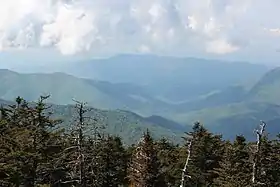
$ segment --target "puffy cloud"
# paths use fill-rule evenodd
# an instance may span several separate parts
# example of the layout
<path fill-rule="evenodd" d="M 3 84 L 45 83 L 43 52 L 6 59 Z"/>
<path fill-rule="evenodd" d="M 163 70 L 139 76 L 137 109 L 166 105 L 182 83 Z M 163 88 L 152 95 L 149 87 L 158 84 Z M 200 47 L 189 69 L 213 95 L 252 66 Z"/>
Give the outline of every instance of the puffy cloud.
<path fill-rule="evenodd" d="M 191 48 L 202 53 L 226 54 L 247 49 L 251 46 L 267 46 L 278 41 L 272 38 L 271 35 L 280 36 L 279 31 L 280 25 L 277 19 L 279 2 L 275 0 L 153 0 L 93 0 L 0 0 L 0 50 L 7 50 L 15 48 L 40 47 L 53 47 L 59 50 L 62 54 L 69 55 L 83 52 L 108 53 L 130 52 L 157 53 L 170 54 L 183 53 Z"/>
<path fill-rule="evenodd" d="M 84 9 L 77 7 L 70 7 L 62 6 L 57 10 L 57 14 L 50 23 L 45 23 L 42 28 L 42 32 L 40 40 L 40 44 L 43 46 L 47 46 L 54 45 L 61 50 L 62 54 L 73 54 L 84 50 L 88 50 L 91 48 L 91 44 L 97 39 L 98 28 L 95 27 L 94 22 L 94 18 L 95 18 L 93 13 Z"/>
<path fill-rule="evenodd" d="M 239 47 L 237 46 L 235 46 L 227 42 L 227 41 L 223 39 L 219 39 L 217 40 L 213 40 L 215 41 L 208 42 L 206 48 L 207 52 L 219 54 L 223 54 L 235 52 L 235 51 L 239 50 Z"/>

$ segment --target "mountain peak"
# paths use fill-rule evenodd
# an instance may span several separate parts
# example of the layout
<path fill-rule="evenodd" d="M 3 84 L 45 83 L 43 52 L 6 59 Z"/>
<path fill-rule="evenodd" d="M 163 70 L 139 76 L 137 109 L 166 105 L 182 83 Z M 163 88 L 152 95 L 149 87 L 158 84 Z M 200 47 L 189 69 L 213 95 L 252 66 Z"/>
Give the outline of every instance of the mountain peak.
<path fill-rule="evenodd" d="M 249 97 L 263 101 L 271 102 L 274 103 L 279 104 L 280 102 L 278 99 L 279 98 L 280 90 L 279 91 L 280 83 L 280 68 L 275 68 L 266 73 L 252 88 L 249 93 Z"/>

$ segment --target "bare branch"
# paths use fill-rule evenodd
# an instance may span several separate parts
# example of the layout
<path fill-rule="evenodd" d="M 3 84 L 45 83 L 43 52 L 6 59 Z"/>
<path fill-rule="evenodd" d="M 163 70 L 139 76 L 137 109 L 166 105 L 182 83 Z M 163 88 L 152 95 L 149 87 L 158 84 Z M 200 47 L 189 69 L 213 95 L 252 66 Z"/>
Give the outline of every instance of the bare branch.
<path fill-rule="evenodd" d="M 185 185 L 185 181 L 186 177 L 191 178 L 191 176 L 187 175 L 187 169 L 191 154 L 192 138 L 191 141 L 190 139 L 187 147 L 187 151 L 188 155 L 183 169 L 182 174 L 181 183 L 180 187 L 184 187 Z"/>
<path fill-rule="evenodd" d="M 252 175 L 252 183 L 253 185 L 257 184 L 261 184 L 260 183 L 256 181 L 257 175 L 257 169 L 260 155 L 259 154 L 260 149 L 261 145 L 262 138 L 264 134 L 265 130 L 266 124 L 265 122 L 261 121 L 261 125 L 260 123 L 259 128 L 261 129 L 255 130 L 256 135 L 257 135 L 256 152 L 254 154 L 253 164 Z"/>

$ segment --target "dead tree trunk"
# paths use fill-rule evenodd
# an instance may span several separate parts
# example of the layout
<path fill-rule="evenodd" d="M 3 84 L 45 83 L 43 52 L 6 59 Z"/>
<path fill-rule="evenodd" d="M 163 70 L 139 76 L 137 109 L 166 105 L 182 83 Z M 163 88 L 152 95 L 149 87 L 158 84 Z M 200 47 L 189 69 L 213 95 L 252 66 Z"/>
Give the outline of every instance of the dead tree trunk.
<path fill-rule="evenodd" d="M 86 183 L 85 178 L 86 180 L 85 171 L 85 160 L 84 143 L 85 139 L 84 141 L 85 136 L 84 133 L 85 123 L 84 125 L 85 118 L 84 114 L 89 111 L 87 110 L 89 109 L 85 109 L 85 105 L 87 104 L 78 101 L 74 101 L 76 102 L 76 107 L 78 115 L 78 121 L 76 125 L 76 143 L 78 156 L 77 160 L 78 170 L 78 182 L 80 187 L 85 187 L 86 185 Z"/>
<path fill-rule="evenodd" d="M 188 155 L 186 161 L 182 172 L 181 183 L 180 187 L 184 187 L 185 185 L 185 181 L 186 177 L 189 178 L 191 177 L 188 175 L 187 174 L 187 169 L 191 154 L 191 152 L 192 140 L 190 140 L 187 147 L 187 151 Z"/>
<path fill-rule="evenodd" d="M 259 154 L 261 146 L 262 137 L 263 137 L 265 131 L 266 123 L 262 121 L 260 125 L 260 129 L 255 131 L 257 136 L 256 150 L 254 154 L 253 162 L 252 175 L 252 184 L 254 185 L 258 184 L 258 180 L 257 182 L 258 176 L 257 177 L 258 173 L 258 167 L 260 155 Z"/>

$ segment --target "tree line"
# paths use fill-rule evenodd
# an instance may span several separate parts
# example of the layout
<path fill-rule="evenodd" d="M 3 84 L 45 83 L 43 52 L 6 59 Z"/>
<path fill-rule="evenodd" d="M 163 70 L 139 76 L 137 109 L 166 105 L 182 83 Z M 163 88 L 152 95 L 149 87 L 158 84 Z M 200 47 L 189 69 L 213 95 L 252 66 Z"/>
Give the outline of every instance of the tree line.
<path fill-rule="evenodd" d="M 266 123 L 262 122 L 256 132 L 256 142 L 248 142 L 244 136 L 238 134 L 233 142 L 224 140 L 221 135 L 211 133 L 200 123 L 195 123 L 191 132 L 187 132 L 182 138 L 183 144 L 174 144 L 166 139 L 154 140 L 148 130 L 144 133 L 138 144 L 125 146 L 120 137 L 102 133 L 99 129 L 98 119 L 93 119 L 85 114 L 90 110 L 84 103 L 76 101 L 76 116 L 73 116 L 73 123 L 69 125 L 69 131 L 58 127 L 63 121 L 52 118 L 51 108 L 45 102 L 48 97 L 42 97 L 35 103 L 30 104 L 18 96 L 14 105 L 2 106 L 0 111 L 0 187 L 130 187 L 235 187 L 250 187 L 254 186 L 275 187 L 280 187 L 280 136 L 269 139 L 266 130 Z M 93 131 L 89 137 L 87 130 Z"/>

